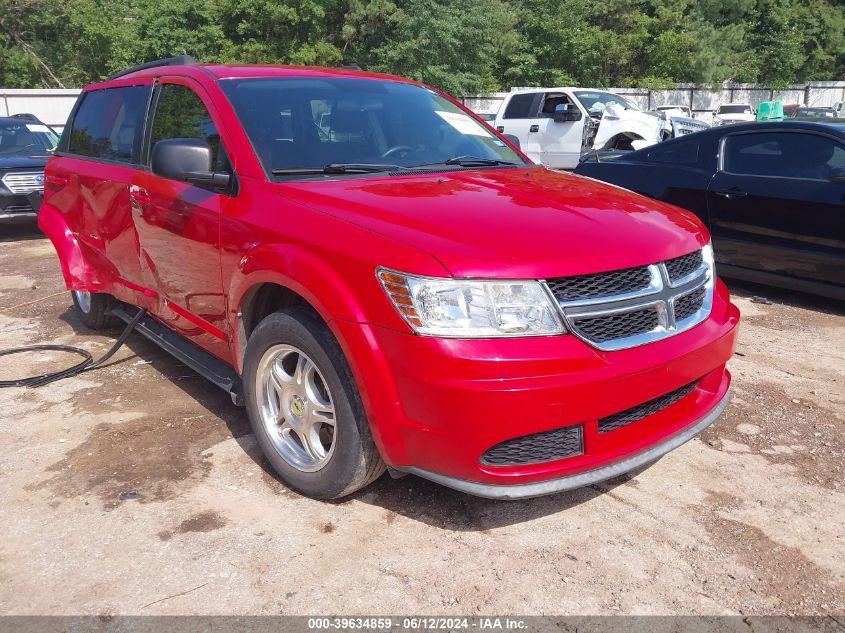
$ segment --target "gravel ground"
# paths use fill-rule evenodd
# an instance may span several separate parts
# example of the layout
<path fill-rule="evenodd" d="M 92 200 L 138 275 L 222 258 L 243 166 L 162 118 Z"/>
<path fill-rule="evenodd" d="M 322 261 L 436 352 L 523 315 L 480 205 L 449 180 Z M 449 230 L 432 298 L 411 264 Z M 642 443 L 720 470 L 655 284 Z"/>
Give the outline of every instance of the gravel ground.
<path fill-rule="evenodd" d="M 813 614 L 845 615 L 845 489 L 842 436 L 845 425 L 845 306 L 759 287 L 735 287 L 735 298 L 743 313 L 739 347 L 730 367 L 734 377 L 734 400 L 724 416 L 702 435 L 640 473 L 570 493 L 522 502 L 496 502 L 466 496 L 413 477 L 392 481 L 387 475 L 366 490 L 337 503 L 310 501 L 287 490 L 266 470 L 242 411 L 204 380 L 135 334 L 108 367 L 37 390 L 3 389 L 0 398 L 0 613 L 11 614 L 710 614 Z M 0 226 L 0 349 L 42 341 L 84 346 L 97 356 L 109 347 L 116 333 L 91 334 L 74 318 L 51 244 L 36 231 Z M 0 359 L 0 380 L 53 365 L 56 359 L 49 356 Z M 765 295 L 772 304 L 752 302 L 753 295 Z"/>

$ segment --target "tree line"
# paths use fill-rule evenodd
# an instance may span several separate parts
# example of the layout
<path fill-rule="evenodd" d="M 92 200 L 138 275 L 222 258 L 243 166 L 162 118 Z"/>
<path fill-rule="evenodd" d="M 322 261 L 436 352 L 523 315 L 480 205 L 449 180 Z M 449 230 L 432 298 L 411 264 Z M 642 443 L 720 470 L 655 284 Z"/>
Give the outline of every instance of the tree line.
<path fill-rule="evenodd" d="M 623 86 L 661 88 L 680 82 L 715 84 L 725 81 L 760 83 L 775 87 L 808 80 L 845 80 L 845 3 L 839 0 L 25 0 L 0 0 L 0 86 L 8 88 L 77 87 L 143 61 L 185 53 L 205 62 L 323 65 L 357 64 L 366 69 L 393 73 L 430 83 L 457 95 L 536 85 Z"/>

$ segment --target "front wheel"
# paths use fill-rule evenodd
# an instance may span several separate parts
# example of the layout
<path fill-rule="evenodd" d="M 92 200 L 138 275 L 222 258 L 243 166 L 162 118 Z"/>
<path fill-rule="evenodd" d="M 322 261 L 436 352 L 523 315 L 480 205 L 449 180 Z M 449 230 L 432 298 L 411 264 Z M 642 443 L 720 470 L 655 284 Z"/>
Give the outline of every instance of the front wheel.
<path fill-rule="evenodd" d="M 75 290 L 71 292 L 72 299 L 76 313 L 82 323 L 87 327 L 94 330 L 102 330 L 113 326 L 119 321 L 114 317 L 108 313 L 114 303 L 114 299 L 111 295 L 100 293 L 93 293 Z"/>
<path fill-rule="evenodd" d="M 297 308 L 267 316 L 250 336 L 245 355 L 243 378 L 246 405 L 253 432 L 265 456 L 281 479 L 288 487 L 308 496 L 321 499 L 337 498 L 352 493 L 377 479 L 386 468 L 373 441 L 368 422 L 351 372 L 340 348 L 327 326 L 309 310 Z"/>

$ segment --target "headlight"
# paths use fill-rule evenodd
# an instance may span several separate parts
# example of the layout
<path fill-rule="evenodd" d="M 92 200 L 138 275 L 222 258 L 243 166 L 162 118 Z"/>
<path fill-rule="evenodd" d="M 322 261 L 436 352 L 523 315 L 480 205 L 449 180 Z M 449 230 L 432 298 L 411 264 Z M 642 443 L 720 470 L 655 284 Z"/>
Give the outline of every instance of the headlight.
<path fill-rule="evenodd" d="M 420 277 L 379 268 L 376 275 L 397 310 L 417 334 L 459 338 L 520 337 L 562 334 L 565 330 L 552 299 L 541 284 L 537 280 L 491 281 Z"/>

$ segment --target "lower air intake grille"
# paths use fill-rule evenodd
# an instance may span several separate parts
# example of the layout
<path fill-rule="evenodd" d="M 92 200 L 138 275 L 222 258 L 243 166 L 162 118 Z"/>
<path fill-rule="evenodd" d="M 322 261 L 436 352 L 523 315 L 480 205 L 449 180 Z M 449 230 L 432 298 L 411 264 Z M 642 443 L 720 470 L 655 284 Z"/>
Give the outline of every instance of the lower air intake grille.
<path fill-rule="evenodd" d="M 692 392 L 698 383 L 694 382 L 659 397 L 616 414 L 598 420 L 599 433 L 606 433 L 650 416 L 674 404 Z"/>
<path fill-rule="evenodd" d="M 553 430 L 520 437 L 505 441 L 487 450 L 482 456 L 480 460 L 482 464 L 494 466 L 511 466 L 532 464 L 552 461 L 583 454 L 583 432 L 581 424 Z"/>

